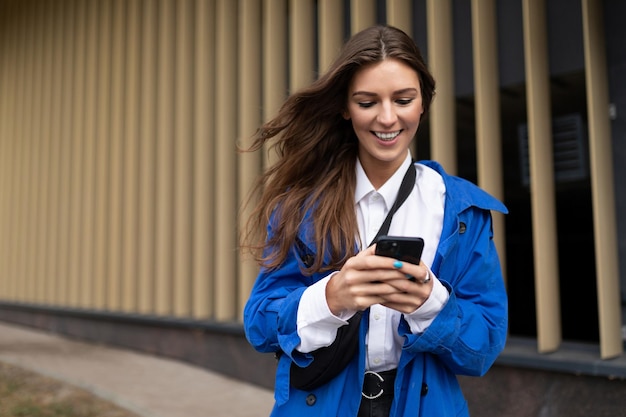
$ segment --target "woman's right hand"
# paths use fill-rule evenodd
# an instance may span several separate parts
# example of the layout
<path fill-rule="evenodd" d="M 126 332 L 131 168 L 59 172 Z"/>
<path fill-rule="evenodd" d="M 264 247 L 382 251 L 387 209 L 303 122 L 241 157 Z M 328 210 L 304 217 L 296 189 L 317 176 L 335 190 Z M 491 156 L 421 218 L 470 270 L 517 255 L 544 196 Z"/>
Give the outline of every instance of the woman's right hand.
<path fill-rule="evenodd" d="M 406 279 L 405 275 L 393 267 L 394 259 L 375 255 L 375 244 L 348 259 L 341 270 L 333 275 L 326 286 L 326 297 L 328 305 L 333 314 L 338 316 L 347 311 L 359 311 L 364 310 L 372 305 L 386 302 L 384 296 L 402 292 L 400 290 L 386 282 L 395 279 Z"/>

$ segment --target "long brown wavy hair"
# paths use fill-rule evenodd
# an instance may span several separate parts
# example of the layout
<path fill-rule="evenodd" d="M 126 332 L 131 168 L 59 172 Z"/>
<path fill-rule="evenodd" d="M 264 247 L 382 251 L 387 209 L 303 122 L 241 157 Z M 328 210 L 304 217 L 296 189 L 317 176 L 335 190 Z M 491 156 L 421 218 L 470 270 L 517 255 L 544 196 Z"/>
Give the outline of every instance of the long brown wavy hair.
<path fill-rule="evenodd" d="M 420 81 L 423 111 L 425 117 L 434 95 L 435 84 L 414 41 L 404 31 L 388 26 L 374 26 L 357 33 L 347 41 L 329 70 L 309 86 L 290 95 L 283 104 L 275 117 L 262 125 L 255 134 L 253 143 L 247 151 L 257 151 L 273 138 L 278 161 L 259 177 L 249 201 L 256 202 L 245 229 L 242 247 L 251 250 L 259 264 L 270 269 L 276 269 L 283 263 L 294 244 L 306 214 L 312 217 L 312 234 L 305 239 L 313 242 L 317 255 L 312 265 L 302 270 L 307 274 L 340 268 L 353 253 L 357 246 L 358 230 L 353 199 L 356 181 L 355 168 L 359 144 L 350 121 L 341 117 L 347 107 L 348 89 L 354 75 L 361 67 L 390 58 L 399 59 L 416 71 Z M 271 219 L 272 232 L 268 235 L 267 227 Z M 323 263 L 325 256 L 331 261 L 327 265 Z"/>

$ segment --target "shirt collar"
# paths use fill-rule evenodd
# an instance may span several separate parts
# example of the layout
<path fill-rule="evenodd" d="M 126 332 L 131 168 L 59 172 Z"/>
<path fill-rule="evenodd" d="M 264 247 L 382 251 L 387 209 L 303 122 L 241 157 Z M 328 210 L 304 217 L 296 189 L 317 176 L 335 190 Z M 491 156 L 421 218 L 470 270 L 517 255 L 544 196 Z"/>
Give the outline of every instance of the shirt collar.
<path fill-rule="evenodd" d="M 383 198 L 387 208 L 391 207 L 396 198 L 399 191 L 400 185 L 408 168 L 412 162 L 411 152 L 407 150 L 407 155 L 401 166 L 396 171 L 377 191 L 368 178 L 358 158 L 357 157 L 356 170 L 355 204 L 358 204 L 361 200 L 372 192 L 378 192 Z"/>

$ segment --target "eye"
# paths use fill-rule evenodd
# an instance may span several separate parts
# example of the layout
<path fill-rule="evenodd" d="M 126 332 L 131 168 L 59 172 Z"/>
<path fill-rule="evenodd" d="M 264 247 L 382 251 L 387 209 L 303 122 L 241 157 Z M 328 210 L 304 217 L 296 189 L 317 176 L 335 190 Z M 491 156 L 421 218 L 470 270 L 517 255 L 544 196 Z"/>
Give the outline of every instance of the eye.
<path fill-rule="evenodd" d="M 413 98 L 400 98 L 402 99 L 397 99 L 396 102 L 398 104 L 404 106 L 411 104 L 414 100 Z"/>
<path fill-rule="evenodd" d="M 359 107 L 364 108 L 369 108 L 373 106 L 374 106 L 375 102 L 360 102 L 358 103 Z"/>

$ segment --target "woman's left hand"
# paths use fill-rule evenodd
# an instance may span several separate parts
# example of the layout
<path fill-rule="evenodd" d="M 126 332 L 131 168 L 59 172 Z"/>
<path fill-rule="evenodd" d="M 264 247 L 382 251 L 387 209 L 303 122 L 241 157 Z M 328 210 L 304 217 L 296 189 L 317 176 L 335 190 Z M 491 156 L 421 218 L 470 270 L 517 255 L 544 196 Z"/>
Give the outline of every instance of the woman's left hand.
<path fill-rule="evenodd" d="M 413 264 L 396 260 L 390 260 L 391 265 L 398 273 L 391 277 L 384 280 L 383 282 L 398 290 L 379 295 L 384 301 L 380 303 L 385 306 L 403 313 L 408 314 L 412 313 L 424 304 L 429 297 L 432 291 L 433 285 L 429 270 L 423 262 L 418 265 Z"/>

